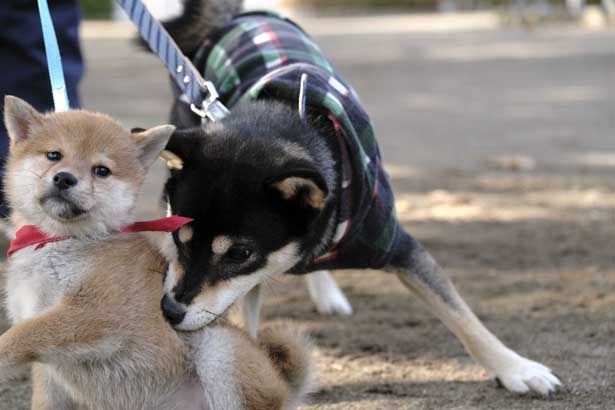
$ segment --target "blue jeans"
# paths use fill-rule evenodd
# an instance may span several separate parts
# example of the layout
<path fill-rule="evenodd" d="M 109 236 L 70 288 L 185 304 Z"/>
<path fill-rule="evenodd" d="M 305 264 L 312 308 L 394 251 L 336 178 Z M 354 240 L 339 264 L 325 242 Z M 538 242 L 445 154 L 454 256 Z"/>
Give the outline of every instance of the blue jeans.
<path fill-rule="evenodd" d="M 35 0 L 0 0 L 0 96 L 13 95 L 23 99 L 41 111 L 53 110 L 53 102 L 37 5 Z M 49 0 L 51 13 L 62 57 L 69 98 L 72 107 L 79 107 L 78 86 L 84 70 L 78 35 L 81 13 L 77 0 Z M 3 173 L 4 163 L 8 150 L 8 138 L 3 121 L 0 125 L 0 173 Z M 6 216 L 8 211 L 3 194 L 0 198 L 0 216 Z"/>

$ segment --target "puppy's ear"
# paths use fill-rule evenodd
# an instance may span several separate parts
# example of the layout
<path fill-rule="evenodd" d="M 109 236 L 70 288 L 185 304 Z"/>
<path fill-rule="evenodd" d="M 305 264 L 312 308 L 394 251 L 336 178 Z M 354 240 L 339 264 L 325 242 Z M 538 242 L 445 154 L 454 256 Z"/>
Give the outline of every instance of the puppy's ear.
<path fill-rule="evenodd" d="M 281 174 L 269 179 L 266 183 L 267 187 L 286 203 L 296 208 L 307 210 L 318 211 L 324 209 L 328 193 L 328 189 L 325 181 L 321 174 L 316 170 L 309 167 L 300 167 L 287 170 Z"/>
<path fill-rule="evenodd" d="M 140 150 L 139 158 L 144 168 L 148 169 L 160 154 L 168 142 L 175 129 L 175 127 L 171 125 L 162 125 L 142 131 L 131 133 L 132 138 L 133 138 Z"/>
<path fill-rule="evenodd" d="M 12 143 L 18 143 L 26 139 L 30 136 L 32 127 L 42 122 L 43 116 L 33 107 L 22 99 L 12 96 L 7 95 L 4 99 L 4 120 L 7 131 Z"/>
<path fill-rule="evenodd" d="M 189 130 L 185 130 L 177 131 L 173 134 L 164 150 L 160 156 L 166 163 L 168 168 L 172 170 L 180 170 L 184 168 L 184 163 L 188 161 L 191 156 L 198 148 L 198 138 L 203 138 L 205 137 L 199 134 L 195 135 L 195 131 L 191 129 Z M 201 132 L 200 130 L 196 132 Z"/>

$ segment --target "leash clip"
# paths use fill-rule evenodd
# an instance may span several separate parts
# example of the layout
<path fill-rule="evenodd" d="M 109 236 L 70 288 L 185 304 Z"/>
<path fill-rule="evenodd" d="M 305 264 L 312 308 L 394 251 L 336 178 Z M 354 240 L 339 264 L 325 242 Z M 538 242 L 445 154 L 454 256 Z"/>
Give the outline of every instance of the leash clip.
<path fill-rule="evenodd" d="M 219 95 L 214 85 L 211 81 L 199 81 L 199 85 L 205 90 L 207 91 L 207 98 L 203 100 L 201 108 L 197 107 L 195 104 L 191 103 L 190 107 L 193 112 L 202 118 L 202 124 L 204 125 L 208 120 L 214 122 L 219 121 L 227 115 L 229 114 L 229 110 L 218 100 Z"/>

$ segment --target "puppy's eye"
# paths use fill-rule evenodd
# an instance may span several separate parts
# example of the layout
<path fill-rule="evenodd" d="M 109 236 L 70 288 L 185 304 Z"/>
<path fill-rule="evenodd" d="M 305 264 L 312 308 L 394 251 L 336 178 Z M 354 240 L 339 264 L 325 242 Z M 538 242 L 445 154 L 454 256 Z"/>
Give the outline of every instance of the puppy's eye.
<path fill-rule="evenodd" d="M 49 161 L 56 162 L 61 160 L 62 158 L 63 157 L 61 153 L 57 151 L 50 151 L 46 153 L 46 156 Z"/>
<path fill-rule="evenodd" d="M 229 249 L 225 255 L 225 259 L 233 263 L 240 263 L 244 262 L 252 255 L 253 251 L 249 247 L 245 246 L 234 246 Z"/>
<path fill-rule="evenodd" d="M 108 168 L 104 166 L 96 166 L 92 168 L 92 172 L 97 176 L 103 178 L 107 177 L 111 174 L 111 170 Z"/>

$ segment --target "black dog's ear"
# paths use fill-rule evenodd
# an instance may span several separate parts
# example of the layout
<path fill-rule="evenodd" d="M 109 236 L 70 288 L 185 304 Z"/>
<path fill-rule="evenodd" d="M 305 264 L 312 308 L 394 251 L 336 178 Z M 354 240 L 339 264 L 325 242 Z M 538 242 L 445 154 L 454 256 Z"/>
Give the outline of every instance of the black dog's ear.
<path fill-rule="evenodd" d="M 179 170 L 183 169 L 184 163 L 189 162 L 191 157 L 199 149 L 199 138 L 206 138 L 202 135 L 202 130 L 191 130 L 176 130 L 172 135 L 164 150 L 160 156 L 166 163 L 168 168 L 172 170 Z"/>
<path fill-rule="evenodd" d="M 299 166 L 291 168 L 276 176 L 268 179 L 266 183 L 267 188 L 274 192 L 280 198 L 289 204 L 304 209 L 310 209 L 314 211 L 320 211 L 325 207 L 326 201 L 329 191 L 326 182 L 321 174 L 315 169 L 310 166 Z"/>

